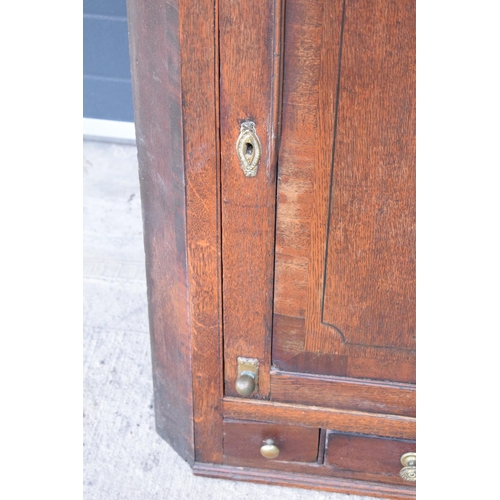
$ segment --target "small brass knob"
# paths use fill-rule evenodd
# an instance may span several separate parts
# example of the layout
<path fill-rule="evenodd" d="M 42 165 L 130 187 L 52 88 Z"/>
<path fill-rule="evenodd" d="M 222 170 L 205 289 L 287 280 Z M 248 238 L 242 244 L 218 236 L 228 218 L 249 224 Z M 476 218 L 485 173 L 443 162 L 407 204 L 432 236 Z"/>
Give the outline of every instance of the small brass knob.
<path fill-rule="evenodd" d="M 402 455 L 400 460 L 403 467 L 400 471 L 400 477 L 406 481 L 416 481 L 416 452 L 410 452 Z"/>
<path fill-rule="evenodd" d="M 254 392 L 255 388 L 255 379 L 253 375 L 247 372 L 244 372 L 237 378 L 235 386 L 236 390 L 241 396 L 248 397 Z"/>
<path fill-rule="evenodd" d="M 266 458 L 271 459 L 278 457 L 280 451 L 279 449 L 275 444 L 274 440 L 272 439 L 268 439 L 263 443 L 265 443 L 260 449 L 261 455 Z"/>

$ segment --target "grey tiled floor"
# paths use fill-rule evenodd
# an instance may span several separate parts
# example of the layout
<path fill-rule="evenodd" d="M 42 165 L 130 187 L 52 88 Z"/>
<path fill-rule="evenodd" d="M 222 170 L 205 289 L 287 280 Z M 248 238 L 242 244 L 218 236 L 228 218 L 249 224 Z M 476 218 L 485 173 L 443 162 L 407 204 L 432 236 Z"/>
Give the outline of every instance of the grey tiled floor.
<path fill-rule="evenodd" d="M 225 499 L 254 500 L 273 498 L 284 500 L 360 500 L 369 498 L 198 477 L 193 476 L 190 468 L 156 433 L 154 429 L 150 355 L 140 200 L 135 147 L 131 146 L 93 142 L 85 142 L 83 167 L 84 183 L 84 469 L 84 494 L 86 500 L 139 500 L 180 499 L 221 500 Z"/>

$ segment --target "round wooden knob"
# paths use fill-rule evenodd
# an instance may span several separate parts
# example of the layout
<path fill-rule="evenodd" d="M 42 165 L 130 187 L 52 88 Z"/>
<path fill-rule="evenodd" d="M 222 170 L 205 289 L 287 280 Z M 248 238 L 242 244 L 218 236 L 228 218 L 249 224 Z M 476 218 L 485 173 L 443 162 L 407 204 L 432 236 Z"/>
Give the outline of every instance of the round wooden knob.
<path fill-rule="evenodd" d="M 400 460 L 403 467 L 400 471 L 400 477 L 406 481 L 412 481 L 410 482 L 416 481 L 416 452 L 410 452 L 402 455 Z"/>
<path fill-rule="evenodd" d="M 245 373 L 239 376 L 236 381 L 235 387 L 237 392 L 242 396 L 247 397 L 253 393 L 255 389 L 255 379 L 251 374 Z"/>
<path fill-rule="evenodd" d="M 260 449 L 261 455 L 269 459 L 273 459 L 277 457 L 278 457 L 280 451 L 279 449 L 275 444 L 273 439 L 267 439 L 264 444 Z"/>

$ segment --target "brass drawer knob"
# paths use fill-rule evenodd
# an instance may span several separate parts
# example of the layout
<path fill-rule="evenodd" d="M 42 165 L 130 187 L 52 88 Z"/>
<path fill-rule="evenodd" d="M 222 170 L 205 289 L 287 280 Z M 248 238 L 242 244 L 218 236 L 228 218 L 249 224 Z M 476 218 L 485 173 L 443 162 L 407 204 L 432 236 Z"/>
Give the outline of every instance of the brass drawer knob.
<path fill-rule="evenodd" d="M 267 439 L 264 443 L 264 444 L 260 449 L 261 455 L 266 458 L 269 459 L 273 459 L 277 457 L 278 457 L 280 451 L 278 447 L 276 445 L 273 439 Z"/>
<path fill-rule="evenodd" d="M 400 477 L 406 481 L 416 481 L 416 452 L 410 452 L 402 455 L 400 460 L 403 467 L 400 471 Z"/>
<path fill-rule="evenodd" d="M 250 396 L 254 392 L 255 388 L 255 379 L 253 375 L 249 373 L 243 373 L 238 377 L 236 381 L 235 388 L 238 394 L 245 397 Z"/>

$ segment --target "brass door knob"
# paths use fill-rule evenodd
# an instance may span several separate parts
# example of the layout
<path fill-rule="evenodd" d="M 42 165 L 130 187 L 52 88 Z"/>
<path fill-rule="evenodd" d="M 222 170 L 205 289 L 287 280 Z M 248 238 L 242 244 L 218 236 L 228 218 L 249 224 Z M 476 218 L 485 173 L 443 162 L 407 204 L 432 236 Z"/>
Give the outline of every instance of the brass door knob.
<path fill-rule="evenodd" d="M 271 459 L 278 457 L 280 451 L 278 447 L 276 445 L 273 439 L 268 439 L 263 443 L 265 443 L 260 449 L 261 455 L 266 458 Z"/>
<path fill-rule="evenodd" d="M 416 481 L 416 452 L 410 452 L 402 455 L 400 460 L 403 467 L 400 471 L 400 477 L 406 481 Z"/>
<path fill-rule="evenodd" d="M 246 372 L 237 377 L 235 387 L 236 391 L 242 396 L 247 397 L 253 393 L 255 389 L 255 377 L 250 373 Z"/>

